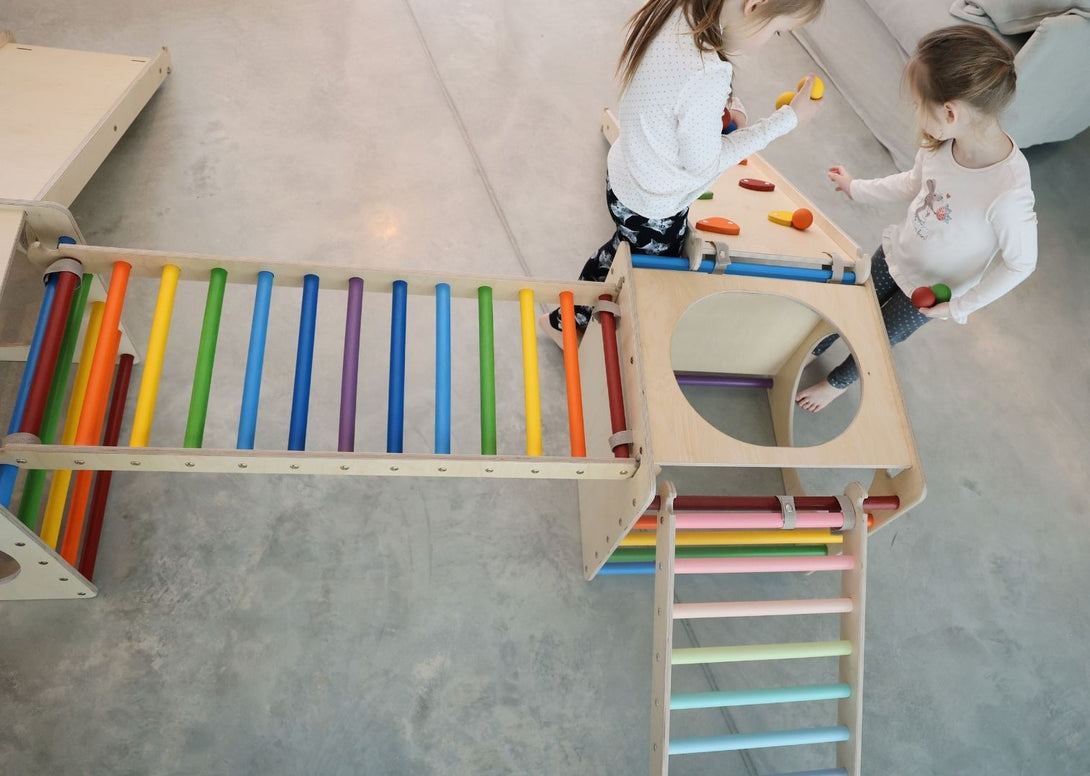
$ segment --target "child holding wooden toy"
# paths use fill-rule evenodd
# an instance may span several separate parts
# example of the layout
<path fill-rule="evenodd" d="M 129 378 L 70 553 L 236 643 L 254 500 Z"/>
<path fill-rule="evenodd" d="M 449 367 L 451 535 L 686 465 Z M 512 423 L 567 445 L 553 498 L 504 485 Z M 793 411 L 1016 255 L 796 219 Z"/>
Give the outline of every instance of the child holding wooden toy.
<path fill-rule="evenodd" d="M 729 168 L 811 117 L 818 109 L 819 101 L 810 101 L 814 80 L 810 75 L 790 103 L 764 119 L 747 124 L 740 103 L 732 99 L 733 68 L 728 56 L 756 49 L 781 32 L 795 29 L 819 15 L 825 0 L 648 0 L 629 22 L 626 42 L 618 66 L 623 91 L 619 113 L 620 135 L 608 154 L 606 200 L 617 231 L 585 264 L 579 280 L 604 281 L 621 240 L 628 241 L 636 252 L 652 255 L 680 256 L 684 251 L 689 205 Z M 539 327 L 562 346 L 560 312 L 556 310 L 539 318 Z M 590 319 L 591 307 L 576 307 L 576 326 L 582 331 Z M 740 128 L 722 135 L 724 105 Z"/>
<path fill-rule="evenodd" d="M 904 222 L 887 227 L 872 261 L 872 277 L 891 344 L 898 344 L 934 317 L 965 323 L 970 314 L 1009 292 L 1035 269 L 1037 258 L 1037 221 L 1027 160 L 1000 125 L 999 114 L 1015 94 L 1016 79 L 1013 52 L 988 30 L 974 25 L 959 25 L 936 30 L 921 39 L 907 67 L 906 78 L 915 102 L 922 147 L 911 170 L 880 179 L 857 180 L 842 165 L 830 168 L 828 176 L 849 198 L 861 202 L 909 202 Z M 797 393 L 798 406 L 813 412 L 823 409 L 859 377 L 855 362 L 850 356 L 823 380 Z M 914 290 L 929 285 L 950 301 L 936 301 L 933 294 L 916 294 L 935 305 L 917 309 L 910 298 Z M 831 334 L 812 353 L 819 356 L 837 337 Z"/>

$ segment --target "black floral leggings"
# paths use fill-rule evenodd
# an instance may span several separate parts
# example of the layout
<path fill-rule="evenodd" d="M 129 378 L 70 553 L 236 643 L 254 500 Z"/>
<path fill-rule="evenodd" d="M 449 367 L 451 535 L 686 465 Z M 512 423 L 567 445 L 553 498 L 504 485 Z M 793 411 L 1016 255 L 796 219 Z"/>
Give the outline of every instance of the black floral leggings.
<path fill-rule="evenodd" d="M 634 253 L 662 256 L 680 256 L 684 254 L 687 229 L 688 208 L 672 216 L 659 219 L 646 218 L 632 211 L 618 200 L 607 182 L 606 193 L 607 205 L 617 228 L 610 241 L 601 246 L 583 267 L 579 280 L 601 282 L 605 280 L 622 239 L 630 244 Z M 575 307 L 575 319 L 578 330 L 583 331 L 591 319 L 592 308 L 580 305 Z M 550 325 L 557 330 L 561 330 L 560 313 L 558 308 L 550 314 Z"/>
<path fill-rule="evenodd" d="M 901 290 L 891 276 L 884 255 L 884 251 L 880 246 L 872 258 L 872 268 L 871 275 L 890 343 L 896 345 L 907 338 L 931 319 L 921 313 Z M 830 372 L 826 380 L 836 389 L 845 389 L 860 377 L 854 357 L 850 356 Z M 816 356 L 820 355 L 832 345 L 839 335 L 833 333 L 821 341 L 812 352 Z"/>

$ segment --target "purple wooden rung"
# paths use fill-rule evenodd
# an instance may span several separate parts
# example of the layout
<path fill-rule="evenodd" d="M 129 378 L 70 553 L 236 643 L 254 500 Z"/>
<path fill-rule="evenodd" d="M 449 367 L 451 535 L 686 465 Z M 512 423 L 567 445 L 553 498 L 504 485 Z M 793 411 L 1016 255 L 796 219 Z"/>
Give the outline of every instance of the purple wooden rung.
<path fill-rule="evenodd" d="M 774 380 L 770 377 L 762 377 L 743 375 L 735 375 L 720 373 L 696 372 L 676 371 L 675 376 L 679 385 L 684 386 L 707 386 L 716 387 L 772 389 Z"/>
<path fill-rule="evenodd" d="M 348 297 L 343 355 L 338 440 L 338 452 L 354 452 L 357 390 L 362 310 L 362 301 L 364 282 L 361 278 L 353 277 L 348 280 Z"/>

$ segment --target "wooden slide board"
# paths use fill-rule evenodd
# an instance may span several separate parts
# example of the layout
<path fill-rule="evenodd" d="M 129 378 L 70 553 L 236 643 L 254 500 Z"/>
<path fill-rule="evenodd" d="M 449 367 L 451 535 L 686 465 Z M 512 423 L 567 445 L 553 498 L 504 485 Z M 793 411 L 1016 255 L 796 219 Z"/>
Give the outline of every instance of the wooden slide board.
<path fill-rule="evenodd" d="M 748 157 L 747 164 L 728 168 L 708 190 L 715 196 L 709 200 L 698 200 L 690 206 L 689 221 L 694 224 L 703 219 L 716 216 L 727 218 L 740 225 L 742 231 L 736 237 L 706 232 L 699 232 L 707 240 L 727 243 L 733 251 L 749 252 L 787 257 L 800 266 L 828 265 L 832 256 L 838 256 L 847 264 L 859 270 L 857 282 L 862 283 L 869 274 L 869 260 L 852 239 L 831 221 L 763 158 L 756 154 Z M 814 224 L 804 232 L 768 221 L 768 213 L 775 210 L 793 211 L 800 207 L 807 207 L 814 215 Z M 613 113 L 607 109 L 602 114 L 602 133 L 611 144 L 619 137 L 620 128 Z M 739 187 L 738 180 L 749 177 L 772 182 L 777 187 L 771 192 L 760 192 Z"/>
<path fill-rule="evenodd" d="M 56 242 L 55 228 L 62 228 L 69 206 L 170 72 L 170 58 L 166 48 L 149 57 L 94 53 L 27 45 L 15 42 L 11 32 L 0 32 L 0 159 L 0 200 L 9 201 L 0 216 L 0 358 L 20 359 L 32 335 L 36 309 L 10 301 L 22 295 L 37 299 L 38 293 L 31 293 L 41 277 L 17 260 L 24 227 L 11 201 L 31 201 L 58 208 L 53 214 L 40 208 L 38 214 L 26 214 L 31 239 Z M 91 300 L 104 298 L 105 287 L 100 278 L 95 277 Z M 121 352 L 136 353 L 136 349 L 123 328 Z M 81 241 L 78 235 L 63 232 Z"/>

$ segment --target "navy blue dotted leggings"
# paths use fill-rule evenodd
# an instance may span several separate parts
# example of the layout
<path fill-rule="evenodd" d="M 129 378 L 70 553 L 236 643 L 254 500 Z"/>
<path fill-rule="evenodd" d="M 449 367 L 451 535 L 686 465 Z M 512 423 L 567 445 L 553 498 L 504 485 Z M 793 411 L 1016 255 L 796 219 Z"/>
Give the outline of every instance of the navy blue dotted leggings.
<path fill-rule="evenodd" d="M 627 241 L 632 247 L 633 253 L 661 256 L 683 256 L 685 248 L 688 208 L 672 216 L 659 219 L 649 219 L 634 212 L 619 201 L 609 186 L 607 178 L 606 195 L 608 208 L 617 228 L 610 240 L 601 246 L 585 264 L 578 280 L 601 282 L 605 281 L 621 241 Z M 576 305 L 575 310 L 576 328 L 582 332 L 589 322 L 593 311 L 591 307 Z M 557 308 L 550 315 L 550 325 L 557 330 L 561 330 L 560 312 Z"/>
<path fill-rule="evenodd" d="M 872 268 L 871 275 L 890 343 L 895 345 L 903 341 L 931 319 L 921 313 L 900 289 L 889 273 L 883 250 L 880 246 L 872 258 Z M 853 357 L 849 357 L 830 372 L 826 380 L 837 389 L 845 389 L 859 378 L 857 366 Z M 840 335 L 832 334 L 821 341 L 813 351 L 814 356 L 821 355 Z"/>

